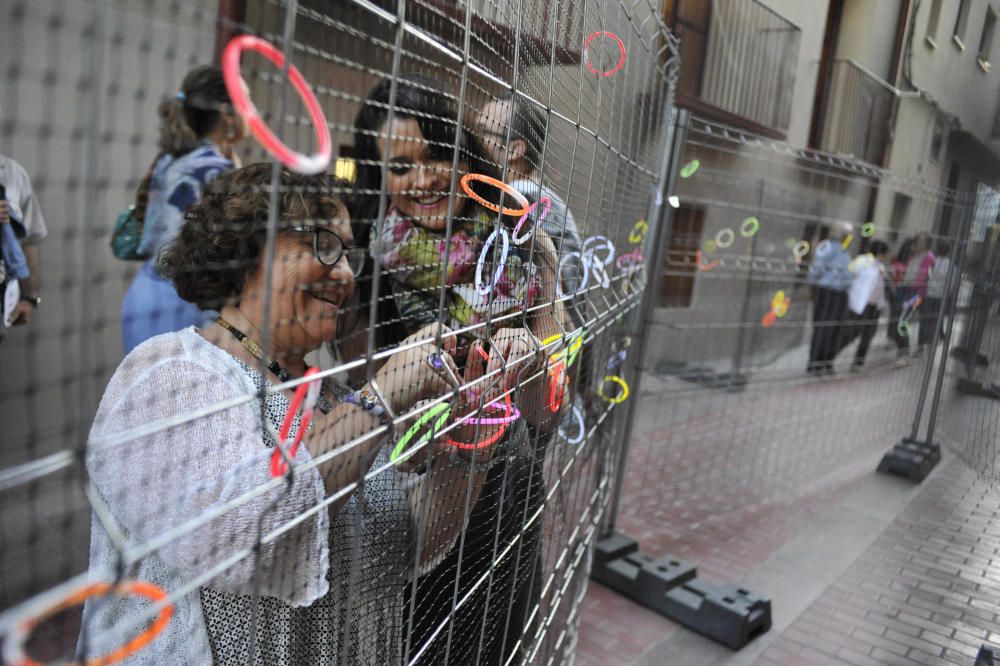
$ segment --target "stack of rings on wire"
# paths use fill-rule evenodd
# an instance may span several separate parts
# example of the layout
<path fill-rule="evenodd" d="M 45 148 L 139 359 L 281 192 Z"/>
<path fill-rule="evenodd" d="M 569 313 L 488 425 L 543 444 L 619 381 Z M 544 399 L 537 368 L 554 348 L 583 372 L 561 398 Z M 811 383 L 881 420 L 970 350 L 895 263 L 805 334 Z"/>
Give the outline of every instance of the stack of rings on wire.
<path fill-rule="evenodd" d="M 568 295 L 562 290 L 563 272 L 570 261 L 579 260 L 582 265 L 582 277 L 573 294 L 587 289 L 591 276 L 605 289 L 610 286 L 610 278 L 607 267 L 614 263 L 616 252 L 614 244 L 605 236 L 597 235 L 586 238 L 580 252 L 567 253 L 562 256 L 558 265 L 556 284 L 555 283 L 557 297 L 562 298 Z M 605 253 L 603 258 L 596 255 L 601 249 Z"/>
<path fill-rule="evenodd" d="M 245 122 L 253 135 L 267 152 L 292 171 L 308 175 L 320 174 L 326 170 L 332 158 L 332 141 L 328 125 L 321 106 L 300 71 L 293 65 L 288 65 L 288 77 L 293 87 L 300 96 L 312 122 L 317 146 L 316 153 L 310 156 L 294 151 L 281 141 L 266 124 L 244 89 L 244 84 L 240 72 L 240 61 L 243 50 L 255 51 L 280 68 L 285 67 L 285 55 L 266 40 L 247 34 L 235 36 L 227 45 L 222 58 L 222 69 L 225 86 L 234 108 Z"/>
<path fill-rule="evenodd" d="M 530 204 L 524 195 L 508 184 L 492 177 L 481 174 L 466 174 L 460 181 L 462 188 L 469 197 L 491 210 L 504 215 L 520 216 L 510 236 L 504 226 L 494 229 L 483 244 L 476 266 L 475 277 L 475 289 L 479 295 L 487 295 L 493 290 L 501 277 L 509 255 L 511 241 L 517 247 L 532 238 L 537 225 L 545 221 L 551 207 L 551 198 L 543 197 L 536 202 Z M 522 207 L 517 209 L 502 207 L 486 200 L 473 190 L 470 184 L 475 181 L 483 182 L 494 186 L 513 198 Z M 497 242 L 502 242 L 500 256 L 492 277 L 488 282 L 485 278 L 484 273 L 488 254 Z M 540 205 L 545 207 L 537 220 L 526 233 L 521 233 L 522 228 L 529 217 Z"/>
<path fill-rule="evenodd" d="M 554 413 L 560 411 L 569 380 L 568 369 L 575 361 L 583 342 L 584 329 L 580 328 L 565 337 L 567 346 L 550 355 L 548 364 L 549 386 L 548 397 L 549 409 Z M 541 342 L 542 347 L 565 340 L 563 334 L 554 334 Z"/>

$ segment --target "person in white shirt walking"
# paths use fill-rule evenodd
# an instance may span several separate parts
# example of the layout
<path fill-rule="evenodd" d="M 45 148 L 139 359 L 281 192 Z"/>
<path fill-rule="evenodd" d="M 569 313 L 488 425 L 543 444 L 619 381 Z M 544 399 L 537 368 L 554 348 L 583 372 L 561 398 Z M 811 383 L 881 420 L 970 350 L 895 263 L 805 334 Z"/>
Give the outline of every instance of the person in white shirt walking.
<path fill-rule="evenodd" d="M 851 275 L 851 283 L 848 289 L 848 305 L 839 340 L 838 351 L 842 350 L 860 336 L 860 341 L 856 350 L 852 370 L 860 369 L 864 365 L 869 346 L 877 330 L 879 315 L 887 306 L 885 290 L 886 277 L 883 263 L 888 255 L 889 249 L 887 244 L 880 240 L 873 240 L 870 245 L 868 252 L 857 257 L 849 264 L 848 269 Z"/>

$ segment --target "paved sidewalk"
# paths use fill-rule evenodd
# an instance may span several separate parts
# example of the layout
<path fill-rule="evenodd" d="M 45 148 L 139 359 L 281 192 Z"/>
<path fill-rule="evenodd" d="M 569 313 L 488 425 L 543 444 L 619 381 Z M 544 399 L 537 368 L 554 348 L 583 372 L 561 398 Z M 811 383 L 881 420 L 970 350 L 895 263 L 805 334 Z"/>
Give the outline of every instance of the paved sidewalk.
<path fill-rule="evenodd" d="M 715 583 L 735 582 L 773 598 L 775 624 L 771 631 L 736 654 L 592 582 L 584 602 L 577 663 L 586 666 L 629 664 L 969 664 L 982 641 L 1000 634 L 991 606 L 1000 612 L 1000 575 L 988 570 L 1000 540 L 1000 525 L 993 525 L 1000 501 L 961 460 L 949 455 L 922 486 L 873 472 L 883 452 L 908 431 L 924 364 L 916 363 L 902 369 L 874 368 L 869 374 L 808 381 L 788 377 L 735 394 L 688 391 L 666 382 L 642 398 L 618 527 L 639 540 L 643 552 L 657 556 L 670 553 L 697 563 L 700 577 Z"/>
<path fill-rule="evenodd" d="M 881 535 L 763 654 L 756 664 L 833 664 L 837 665 L 914 664 L 953 664 L 971 666 L 982 643 L 1000 649 L 1000 571 L 993 565 L 1000 549 L 1000 495 L 955 457 L 926 482 L 918 496 Z"/>

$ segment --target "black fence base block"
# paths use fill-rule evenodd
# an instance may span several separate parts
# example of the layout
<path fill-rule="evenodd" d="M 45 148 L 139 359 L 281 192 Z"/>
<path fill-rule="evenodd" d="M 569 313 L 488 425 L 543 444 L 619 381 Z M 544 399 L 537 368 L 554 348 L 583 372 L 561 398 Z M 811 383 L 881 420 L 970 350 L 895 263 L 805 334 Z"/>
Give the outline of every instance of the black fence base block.
<path fill-rule="evenodd" d="M 688 366 L 687 362 L 683 361 L 672 361 L 664 360 L 657 363 L 655 367 L 655 373 L 662 375 L 677 375 L 684 371 Z"/>
<path fill-rule="evenodd" d="M 980 397 L 985 397 L 993 399 L 1000 399 L 1000 385 L 993 383 L 980 382 L 966 378 L 959 378 L 956 384 L 956 390 L 964 394 Z"/>
<path fill-rule="evenodd" d="M 877 470 L 882 473 L 897 475 L 918 483 L 923 481 L 941 459 L 940 447 L 935 443 L 927 444 L 909 438 L 905 438 L 884 455 L 879 464 Z"/>
<path fill-rule="evenodd" d="M 668 590 L 694 579 L 697 573 L 695 565 L 668 555 L 657 559 L 641 553 L 635 540 L 619 533 L 614 533 L 609 537 L 597 542 L 591 576 L 595 580 L 623 595 L 661 613 L 665 613 L 665 596 Z"/>
<path fill-rule="evenodd" d="M 713 388 L 723 388 L 730 392 L 739 392 L 744 390 L 747 383 L 747 379 L 746 375 L 738 372 L 727 372 L 717 374 L 714 380 L 711 384 Z"/>
<path fill-rule="evenodd" d="M 693 564 L 669 555 L 656 558 L 641 553 L 635 540 L 623 534 L 615 532 L 596 543 L 591 577 L 611 589 L 657 612 L 733 649 L 741 648 L 754 637 L 767 631 L 771 625 L 771 601 L 734 584 L 718 588 L 696 578 L 697 570 Z"/>
<path fill-rule="evenodd" d="M 768 631 L 771 626 L 771 604 L 769 600 L 735 584 L 717 587 L 700 580 L 693 580 L 667 592 L 667 616 L 694 630 L 735 650 L 741 648 L 754 638 Z"/>
<path fill-rule="evenodd" d="M 992 648 L 983 645 L 978 652 L 973 666 L 1000 666 L 1000 654 Z"/>
<path fill-rule="evenodd" d="M 702 384 L 708 384 L 715 380 L 716 375 L 713 369 L 707 366 L 696 366 L 689 367 L 680 372 L 678 376 L 684 381 Z"/>
<path fill-rule="evenodd" d="M 974 359 L 971 352 L 964 347 L 958 346 L 951 350 L 950 355 L 958 361 L 968 364 L 974 363 L 979 366 L 986 367 L 989 365 L 989 357 L 981 353 L 976 353 Z"/>

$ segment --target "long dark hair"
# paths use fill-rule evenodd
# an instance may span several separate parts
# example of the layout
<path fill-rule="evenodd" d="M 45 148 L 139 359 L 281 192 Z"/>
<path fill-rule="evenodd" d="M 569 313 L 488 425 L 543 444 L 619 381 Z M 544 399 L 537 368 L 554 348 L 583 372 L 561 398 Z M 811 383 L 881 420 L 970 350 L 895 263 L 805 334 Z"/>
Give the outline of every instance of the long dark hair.
<path fill-rule="evenodd" d="M 378 214 L 379 198 L 382 188 L 382 157 L 378 147 L 378 139 L 388 118 L 391 106 L 394 110 L 394 117 L 416 119 L 433 158 L 451 162 L 457 142 L 461 161 L 466 163 L 470 172 L 497 176 L 479 140 L 470 130 L 470 123 L 464 123 L 458 133 L 458 115 L 451 97 L 436 80 L 422 75 L 409 73 L 396 77 L 395 100 L 390 100 L 392 78 L 385 78 L 370 91 L 356 116 L 354 124 L 356 172 L 354 192 L 350 204 L 352 219 L 362 225 L 373 223 Z M 499 198 L 497 189 L 476 181 L 471 188 L 486 200 L 496 203 Z M 355 235 L 359 240 L 368 236 L 366 231 Z"/>
<path fill-rule="evenodd" d="M 436 80 L 413 73 L 397 76 L 394 100 L 390 98 L 392 79 L 386 77 L 370 91 L 354 121 L 356 170 L 354 189 L 348 202 L 356 244 L 368 247 L 370 230 L 378 215 L 380 195 L 384 187 L 382 180 L 382 157 L 378 145 L 378 139 L 393 107 L 394 118 L 415 118 L 434 158 L 451 162 L 457 142 L 461 162 L 466 164 L 470 172 L 498 177 L 478 138 L 469 131 L 470 123 L 463 123 L 459 132 L 459 116 L 450 96 Z M 377 321 L 370 324 L 378 326 L 376 338 L 379 348 L 396 344 L 409 334 L 392 298 L 389 279 L 382 279 L 380 290 Z M 370 281 L 372 262 L 370 257 L 365 272 L 356 284 L 359 307 L 366 308 L 373 295 Z M 500 194 L 496 188 L 476 181 L 471 188 L 485 200 L 495 203 L 499 202 Z M 468 202 L 464 218 L 472 217 L 485 210 L 477 202 Z"/>
<path fill-rule="evenodd" d="M 909 237 L 900 246 L 896 254 L 895 261 L 904 264 L 908 264 L 913 254 L 916 237 Z"/>
<path fill-rule="evenodd" d="M 222 111 L 231 110 L 232 106 L 224 81 L 221 69 L 215 66 L 203 65 L 192 69 L 185 77 L 178 92 L 160 104 L 158 111 L 160 118 L 160 131 L 159 146 L 162 153 L 180 156 L 194 149 L 202 139 L 212 131 L 218 123 Z"/>

